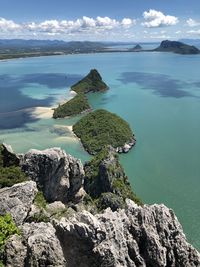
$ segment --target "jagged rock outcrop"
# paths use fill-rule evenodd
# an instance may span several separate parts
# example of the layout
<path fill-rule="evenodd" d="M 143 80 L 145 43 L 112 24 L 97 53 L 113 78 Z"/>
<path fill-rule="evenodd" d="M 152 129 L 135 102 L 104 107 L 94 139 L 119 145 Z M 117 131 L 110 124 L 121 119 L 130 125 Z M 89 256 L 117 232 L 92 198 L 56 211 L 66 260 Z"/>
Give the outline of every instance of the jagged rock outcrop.
<path fill-rule="evenodd" d="M 52 148 L 43 151 L 35 150 L 30 150 L 29 152 L 22 156 L 21 163 L 22 170 L 34 181 L 36 182 L 38 186 L 43 192 L 48 202 L 61 201 L 64 203 L 71 201 L 77 202 L 81 200 L 85 193 L 83 186 L 84 172 L 83 167 L 80 161 L 65 152 L 59 148 Z"/>
<path fill-rule="evenodd" d="M 54 221 L 56 230 L 64 251 L 65 258 L 68 263 L 66 266 L 73 267 L 77 266 L 84 267 L 92 266 L 105 267 L 140 267 L 191 267 L 200 266 L 200 254 L 190 245 L 187 242 L 181 226 L 173 212 L 163 205 L 156 205 L 140 207 L 130 200 L 127 200 L 127 208 L 113 212 L 109 208 L 102 214 L 93 215 L 86 211 L 76 214 L 70 219 L 63 218 L 59 221 Z"/>
<path fill-rule="evenodd" d="M 22 183 L 16 184 L 11 187 L 7 187 L 2 189 L 0 189 L 0 215 L 5 215 L 3 214 L 9 213 L 13 216 L 12 217 L 17 225 L 21 225 L 23 223 L 27 216 L 32 204 L 38 190 L 37 191 L 36 183 L 33 181 L 28 181 Z"/>
<path fill-rule="evenodd" d="M 120 164 L 118 156 L 115 150 L 112 146 L 107 146 L 107 147 L 94 156 L 94 157 L 91 161 L 86 163 L 84 167 L 86 178 L 85 176 L 84 187 L 87 193 L 94 199 L 98 198 L 98 206 L 100 209 L 110 207 L 114 210 L 124 207 L 124 203 L 126 198 L 130 198 L 136 202 L 141 204 L 141 202 L 133 192 L 130 184 L 121 164 Z"/>
<path fill-rule="evenodd" d="M 7 267 L 42 267 L 51 266 L 62 267 L 66 266 L 61 245 L 55 234 L 55 230 L 53 226 L 49 223 L 45 223 L 41 222 L 42 223 L 25 223 L 21 228 L 22 236 L 18 236 L 16 235 L 10 238 L 7 243 L 5 249 L 6 258 L 5 262 Z"/>

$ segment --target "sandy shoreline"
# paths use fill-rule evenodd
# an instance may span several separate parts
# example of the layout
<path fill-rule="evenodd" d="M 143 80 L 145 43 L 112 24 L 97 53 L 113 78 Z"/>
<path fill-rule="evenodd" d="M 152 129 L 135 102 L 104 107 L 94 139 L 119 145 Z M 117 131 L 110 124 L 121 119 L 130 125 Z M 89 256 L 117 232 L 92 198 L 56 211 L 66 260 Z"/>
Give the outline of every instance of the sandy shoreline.
<path fill-rule="evenodd" d="M 32 115 L 34 118 L 43 119 L 48 119 L 52 118 L 54 110 L 53 111 L 53 107 L 37 107 L 32 110 Z"/>

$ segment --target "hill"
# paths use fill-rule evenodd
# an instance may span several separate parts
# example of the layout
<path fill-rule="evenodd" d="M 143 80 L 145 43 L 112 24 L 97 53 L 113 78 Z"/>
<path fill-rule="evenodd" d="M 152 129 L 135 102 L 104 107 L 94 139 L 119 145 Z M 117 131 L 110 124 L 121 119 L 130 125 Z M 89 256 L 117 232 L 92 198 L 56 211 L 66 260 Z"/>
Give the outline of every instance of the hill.
<path fill-rule="evenodd" d="M 159 47 L 154 50 L 154 51 L 163 52 L 172 52 L 180 54 L 199 54 L 200 52 L 200 50 L 194 46 L 188 45 L 184 43 L 176 41 L 174 41 L 164 40 L 166 41 L 162 41 Z"/>
<path fill-rule="evenodd" d="M 53 118 L 62 118 L 68 116 L 76 115 L 81 113 L 91 108 L 85 95 L 85 94 L 91 92 L 99 92 L 104 91 L 108 89 L 108 87 L 102 79 L 101 75 L 99 73 L 96 69 L 92 69 L 87 76 L 86 76 L 81 80 L 75 84 L 71 87 L 71 90 L 75 91 L 77 94 L 74 98 L 63 104 L 58 106 L 54 111 Z"/>
<path fill-rule="evenodd" d="M 127 152 L 135 143 L 134 135 L 128 123 L 124 120 L 115 114 L 102 109 L 90 113 L 85 116 L 81 119 L 73 126 L 73 130 L 76 135 L 80 138 L 83 145 L 86 150 L 91 154 L 95 154 L 107 145 L 111 145 L 113 147 L 119 152 Z"/>
<path fill-rule="evenodd" d="M 108 89 L 108 87 L 102 79 L 101 75 L 99 73 L 96 69 L 92 69 L 87 76 L 86 76 L 81 80 L 75 84 L 71 87 L 71 90 L 75 91 L 77 93 L 82 93 L 95 92 L 104 91 Z"/>

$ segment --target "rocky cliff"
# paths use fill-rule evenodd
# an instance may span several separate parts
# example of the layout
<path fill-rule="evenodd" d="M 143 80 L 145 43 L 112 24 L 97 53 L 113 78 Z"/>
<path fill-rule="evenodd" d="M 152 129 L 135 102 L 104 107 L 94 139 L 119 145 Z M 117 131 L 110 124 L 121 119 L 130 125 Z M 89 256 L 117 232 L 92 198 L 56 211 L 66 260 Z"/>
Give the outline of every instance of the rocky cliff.
<path fill-rule="evenodd" d="M 70 156 L 60 149 L 55 148 L 43 151 L 33 150 L 24 155 L 19 155 L 21 168 L 28 174 L 30 180 L 10 187 L 0 189 L 0 216 L 9 212 L 20 229 L 20 234 L 8 235 L 3 250 L 0 254 L 5 266 L 12 267 L 43 267 L 48 266 L 65 267 L 135 267 L 191 267 L 200 266 L 200 254 L 187 241 L 181 226 L 172 210 L 163 205 L 138 205 L 130 199 L 125 199 L 118 194 L 124 202 L 124 206 L 113 209 L 107 208 L 90 212 L 85 205 L 85 190 L 92 195 L 90 191 L 92 187 L 86 182 L 88 178 L 93 179 L 103 183 L 100 187 L 98 194 L 106 193 L 115 195 L 121 192 L 113 192 L 113 183 L 124 180 L 125 174 L 111 148 L 105 157 L 100 158 L 93 170 L 91 165 L 92 161 L 85 166 L 85 173 L 80 161 Z M 36 200 L 38 189 L 43 191 L 47 199 L 51 202 L 39 207 Z M 45 215 L 37 221 L 33 215 L 38 209 Z M 5 231 L 0 223 L 1 232 Z"/>

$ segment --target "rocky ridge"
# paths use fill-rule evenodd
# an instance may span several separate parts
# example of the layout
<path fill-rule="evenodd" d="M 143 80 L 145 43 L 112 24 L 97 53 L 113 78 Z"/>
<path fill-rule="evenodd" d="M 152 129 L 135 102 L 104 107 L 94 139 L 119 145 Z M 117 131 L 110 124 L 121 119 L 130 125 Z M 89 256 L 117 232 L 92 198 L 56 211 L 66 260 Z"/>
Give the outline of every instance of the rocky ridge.
<path fill-rule="evenodd" d="M 118 207 L 113 210 L 105 207 L 101 212 L 91 213 L 84 208 L 85 184 L 88 171 L 85 167 L 86 177 L 81 162 L 57 148 L 43 151 L 33 150 L 20 157 L 22 167 L 33 181 L 28 181 L 0 190 L 0 211 L 1 215 L 9 212 L 21 230 L 21 234 L 12 236 L 7 240 L 4 250 L 3 259 L 5 266 L 11 267 L 43 267 L 48 266 L 65 267 L 130 267 L 200 267 L 200 254 L 187 241 L 181 226 L 172 210 L 163 205 L 138 205 L 131 200 L 127 198 L 123 207 Z M 101 159 L 98 171 L 100 176 L 99 181 L 103 183 L 101 187 L 105 193 L 112 194 L 113 182 L 123 178 L 125 174 L 118 164 L 119 164 L 111 147 L 106 157 Z M 48 205 L 46 212 L 58 212 L 58 207 L 68 212 L 63 212 L 58 216 L 49 216 L 49 222 L 29 222 L 28 218 L 33 209 L 35 196 L 37 192 L 36 184 L 48 196 L 52 203 Z M 84 192 L 83 197 L 75 197 L 80 190 Z M 67 193 L 63 197 L 58 193 L 65 189 Z M 82 204 L 82 209 L 75 208 Z M 57 202 L 53 200 L 59 200 L 65 203 Z M 55 195 L 52 193 L 55 186 Z M 50 184 L 48 193 L 48 183 Z"/>

